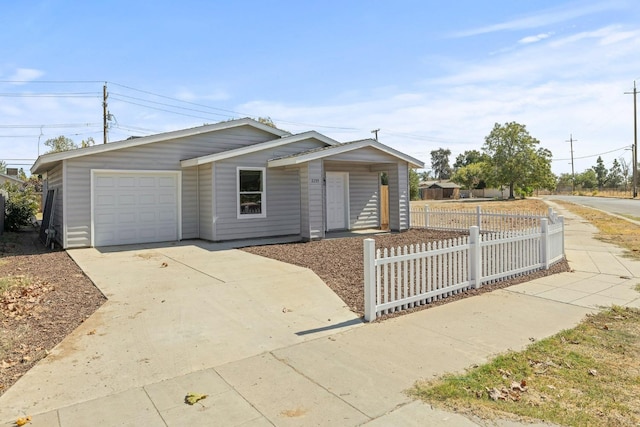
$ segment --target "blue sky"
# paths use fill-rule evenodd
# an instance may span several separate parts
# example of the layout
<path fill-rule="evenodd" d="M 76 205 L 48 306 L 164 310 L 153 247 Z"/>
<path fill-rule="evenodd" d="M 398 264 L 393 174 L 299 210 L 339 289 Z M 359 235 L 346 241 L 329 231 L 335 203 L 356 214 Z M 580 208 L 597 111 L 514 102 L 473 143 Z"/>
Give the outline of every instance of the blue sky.
<path fill-rule="evenodd" d="M 430 151 L 442 147 L 452 150 L 451 162 L 464 150 L 479 149 L 495 123 L 517 121 L 554 154 L 553 172 L 571 172 L 569 138 L 573 133 L 576 172 L 592 167 L 600 153 L 609 168 L 614 158 L 632 158 L 628 148 L 633 142 L 633 106 L 631 92 L 634 79 L 640 80 L 640 12 L 634 0 L 582 1 L 270 1 L 144 1 L 78 2 L 52 1 L 3 2 L 0 26 L 0 159 L 34 159 L 45 151 L 44 140 L 64 134 L 78 142 L 91 136 L 102 143 L 102 85 L 108 81 L 111 141 L 241 117 L 270 116 L 279 127 L 294 133 L 314 129 L 342 141 L 372 137 L 371 130 L 380 128 L 379 140 L 430 164 Z M 28 169 L 31 161 L 5 160 Z"/>

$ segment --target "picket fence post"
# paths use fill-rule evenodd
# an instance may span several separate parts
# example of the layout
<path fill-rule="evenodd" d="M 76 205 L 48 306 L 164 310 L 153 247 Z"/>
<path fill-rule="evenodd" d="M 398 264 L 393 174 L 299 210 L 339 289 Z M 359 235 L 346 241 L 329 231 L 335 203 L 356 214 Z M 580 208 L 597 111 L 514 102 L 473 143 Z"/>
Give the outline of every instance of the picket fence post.
<path fill-rule="evenodd" d="M 469 232 L 469 250 L 468 255 L 469 265 L 468 269 L 469 275 L 469 285 L 476 289 L 480 287 L 481 279 L 481 250 L 479 228 L 478 226 L 471 226 Z"/>
<path fill-rule="evenodd" d="M 476 226 L 479 228 L 481 228 L 481 208 L 480 206 L 476 206 Z"/>
<path fill-rule="evenodd" d="M 364 240 L 364 294 L 365 300 L 364 315 L 364 319 L 367 323 L 376 319 L 376 291 L 375 252 L 375 239 L 368 238 Z"/>
<path fill-rule="evenodd" d="M 549 241 L 549 233 L 548 222 L 549 222 L 547 218 L 541 218 L 541 261 L 543 266 L 545 270 L 549 269 L 550 252 Z"/>
<path fill-rule="evenodd" d="M 426 205 L 424 207 L 424 229 L 429 228 L 429 207 L 430 206 Z"/>

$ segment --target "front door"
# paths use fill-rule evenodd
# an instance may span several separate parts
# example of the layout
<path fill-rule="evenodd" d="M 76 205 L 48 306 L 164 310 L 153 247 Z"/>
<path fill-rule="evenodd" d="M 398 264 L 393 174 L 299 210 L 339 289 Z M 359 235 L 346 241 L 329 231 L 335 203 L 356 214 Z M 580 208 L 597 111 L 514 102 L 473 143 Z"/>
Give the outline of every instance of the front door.
<path fill-rule="evenodd" d="M 342 172 L 326 172 L 326 199 L 327 221 L 327 231 L 334 230 L 341 230 L 348 229 L 348 222 L 347 218 L 348 214 L 347 204 L 348 198 L 348 173 Z"/>

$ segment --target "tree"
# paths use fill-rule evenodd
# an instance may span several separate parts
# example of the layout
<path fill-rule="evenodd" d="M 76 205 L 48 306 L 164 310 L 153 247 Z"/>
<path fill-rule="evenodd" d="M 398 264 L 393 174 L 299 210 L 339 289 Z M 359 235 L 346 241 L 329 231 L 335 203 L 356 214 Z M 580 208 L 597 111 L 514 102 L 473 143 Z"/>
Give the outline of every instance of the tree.
<path fill-rule="evenodd" d="M 631 164 L 626 158 L 622 157 L 619 158 L 620 161 L 621 173 L 623 177 L 624 190 L 627 191 L 627 187 L 629 183 L 629 176 L 631 168 Z"/>
<path fill-rule="evenodd" d="M 81 141 L 81 145 L 79 146 L 82 148 L 84 148 L 95 145 L 95 139 L 94 141 L 93 137 L 89 137 L 86 141 L 84 140 Z"/>
<path fill-rule="evenodd" d="M 33 186 L 27 183 L 23 184 L 18 184 L 5 182 L 2 187 L 8 195 L 5 207 L 5 220 L 4 225 L 5 231 L 18 231 L 23 226 L 30 225 L 32 217 L 36 214 L 39 206 L 38 199 Z"/>
<path fill-rule="evenodd" d="M 572 189 L 573 187 L 573 175 L 570 173 L 562 173 L 557 179 L 556 183 L 556 187 L 560 190 Z"/>
<path fill-rule="evenodd" d="M 456 158 L 456 160 L 453 166 L 453 170 L 455 171 L 460 168 L 472 164 L 481 162 L 486 161 L 486 154 L 482 153 L 477 150 L 468 150 L 463 153 L 459 154 Z"/>
<path fill-rule="evenodd" d="M 555 178 L 551 172 L 551 153 L 547 150 L 536 150 L 539 141 L 531 136 L 524 125 L 514 122 L 510 122 L 503 125 L 496 123 L 490 134 L 484 139 L 483 152 L 488 156 L 485 165 L 485 175 L 487 182 L 497 187 L 505 185 L 509 187 L 509 198 L 513 200 L 515 189 L 528 195 L 533 189 L 555 185 Z"/>
<path fill-rule="evenodd" d="M 410 196 L 410 200 L 420 200 L 420 193 L 419 189 L 420 177 L 418 173 L 413 169 L 409 168 L 409 180 Z"/>
<path fill-rule="evenodd" d="M 449 164 L 449 157 L 451 154 L 451 150 L 447 149 L 439 148 L 436 150 L 431 151 L 431 162 L 433 174 L 436 179 L 441 180 L 445 179 L 449 179 L 451 175 L 451 168 Z"/>
<path fill-rule="evenodd" d="M 606 183 L 607 177 L 607 170 L 604 164 L 603 159 L 599 156 L 597 160 L 596 166 L 592 167 L 592 168 L 596 174 L 597 183 L 598 189 L 602 189 Z"/>
<path fill-rule="evenodd" d="M 618 188 L 622 184 L 623 180 L 622 169 L 620 164 L 617 159 L 614 159 L 612 166 L 609 170 L 607 177 L 607 185 L 612 188 Z"/>
<path fill-rule="evenodd" d="M 4 161 L 0 160 L 0 173 L 5 174 L 6 174 L 6 163 Z"/>
<path fill-rule="evenodd" d="M 431 178 L 431 171 L 427 171 L 429 170 L 422 172 L 420 175 L 420 179 L 423 181 L 429 181 Z"/>
<path fill-rule="evenodd" d="M 276 126 L 271 118 L 267 116 L 268 117 L 258 117 L 257 120 L 259 122 L 266 125 L 271 127 L 276 128 Z"/>
<path fill-rule="evenodd" d="M 597 185 L 597 176 L 595 171 L 591 168 L 586 170 L 582 173 L 576 175 L 575 179 L 577 187 L 584 189 L 594 189 Z"/>
<path fill-rule="evenodd" d="M 477 187 L 483 179 L 484 175 L 485 166 L 483 162 L 478 162 L 476 163 L 472 163 L 464 166 L 460 166 L 452 175 L 451 180 L 469 190 L 471 190 Z"/>
<path fill-rule="evenodd" d="M 73 140 L 62 135 L 56 138 L 49 139 L 43 144 L 51 149 L 47 153 L 67 151 L 79 148 L 78 147 Z"/>

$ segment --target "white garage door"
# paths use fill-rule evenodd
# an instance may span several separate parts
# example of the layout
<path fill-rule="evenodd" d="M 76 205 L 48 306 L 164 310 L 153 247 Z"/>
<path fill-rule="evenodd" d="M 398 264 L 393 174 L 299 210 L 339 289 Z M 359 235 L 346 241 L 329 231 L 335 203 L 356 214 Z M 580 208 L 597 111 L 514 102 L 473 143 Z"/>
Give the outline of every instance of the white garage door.
<path fill-rule="evenodd" d="M 154 172 L 150 173 L 128 172 L 96 172 L 93 177 L 93 218 L 94 246 L 100 246 L 170 241 L 179 240 L 179 205 L 178 200 L 179 174 L 171 172 Z"/>

